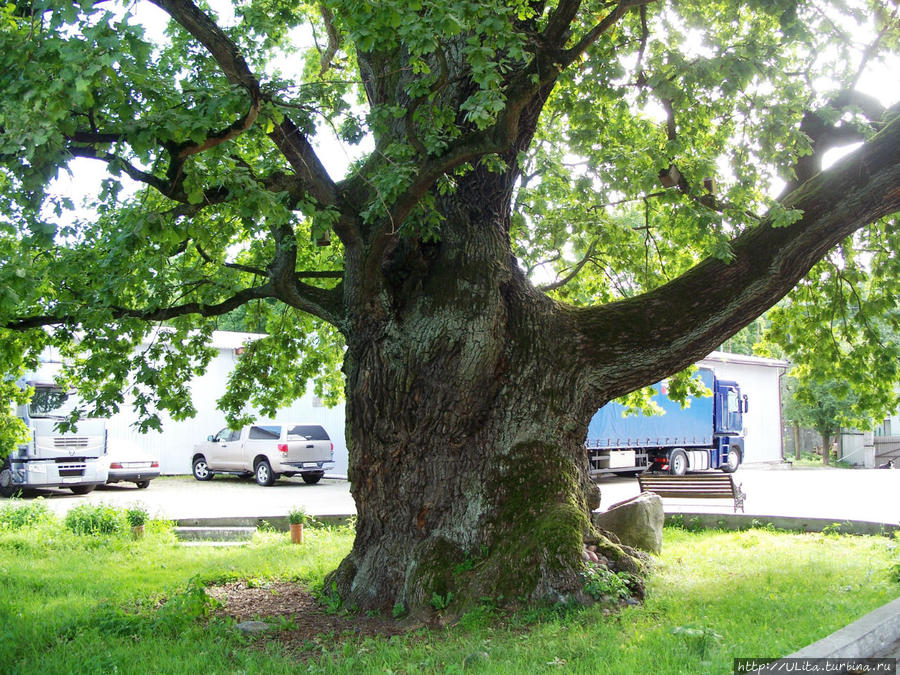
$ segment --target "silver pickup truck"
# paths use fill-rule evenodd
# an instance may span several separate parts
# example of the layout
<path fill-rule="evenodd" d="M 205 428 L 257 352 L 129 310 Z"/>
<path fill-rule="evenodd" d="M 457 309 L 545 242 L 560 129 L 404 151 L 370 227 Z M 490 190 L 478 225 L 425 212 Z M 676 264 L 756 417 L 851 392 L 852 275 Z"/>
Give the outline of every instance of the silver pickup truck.
<path fill-rule="evenodd" d="M 195 447 L 192 462 L 192 473 L 197 480 L 204 481 L 211 480 L 215 473 L 227 473 L 248 476 L 253 475 L 259 485 L 270 486 L 282 475 L 289 477 L 299 474 L 305 483 L 316 484 L 323 476 L 326 469 L 333 465 L 333 444 L 324 428 L 318 425 L 287 423 L 268 423 L 246 426 L 240 430 L 223 429 Z"/>

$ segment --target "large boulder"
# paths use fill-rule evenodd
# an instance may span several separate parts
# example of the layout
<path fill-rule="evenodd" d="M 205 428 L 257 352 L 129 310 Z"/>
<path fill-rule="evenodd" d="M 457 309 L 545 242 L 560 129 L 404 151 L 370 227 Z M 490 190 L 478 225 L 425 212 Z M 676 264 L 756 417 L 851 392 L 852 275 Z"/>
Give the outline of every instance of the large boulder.
<path fill-rule="evenodd" d="M 598 529 L 614 533 L 622 544 L 656 554 L 661 553 L 662 543 L 662 531 L 664 520 L 664 514 L 661 497 L 651 492 L 645 492 L 635 497 L 613 505 L 605 512 L 592 514 L 592 523 Z"/>

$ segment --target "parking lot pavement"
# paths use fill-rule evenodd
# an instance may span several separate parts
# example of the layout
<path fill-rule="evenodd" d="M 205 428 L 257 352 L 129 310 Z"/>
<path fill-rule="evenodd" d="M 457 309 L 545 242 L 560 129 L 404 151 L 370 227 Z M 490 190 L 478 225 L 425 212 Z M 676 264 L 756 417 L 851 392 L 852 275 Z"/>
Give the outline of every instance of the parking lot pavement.
<path fill-rule="evenodd" d="M 102 502 L 121 507 L 142 501 L 152 515 L 168 519 L 284 516 L 292 508 L 302 506 L 312 515 L 343 515 L 356 513 L 347 480 L 326 478 L 316 485 L 306 485 L 301 478 L 282 478 L 270 487 L 260 487 L 252 481 L 230 476 L 217 476 L 210 482 L 199 482 L 188 476 L 166 476 L 152 481 L 149 488 L 141 490 L 128 483 L 102 487 L 85 496 L 76 496 L 66 490 L 43 490 L 38 492 L 53 511 L 63 514 L 77 504 Z M 742 466 L 734 476 L 746 494 L 745 512 L 750 515 L 857 520 L 900 525 L 900 470 L 862 470 L 803 468 L 783 470 L 764 470 Z M 602 495 L 601 510 L 638 494 L 638 484 L 635 478 L 603 478 L 598 481 Z M 692 512 L 733 513 L 731 502 L 714 500 L 666 500 L 663 504 L 668 512 Z"/>
<path fill-rule="evenodd" d="M 302 506 L 310 515 L 353 514 L 355 509 L 347 481 L 339 479 L 325 478 L 315 485 L 308 485 L 299 477 L 279 479 L 272 487 L 261 487 L 252 480 L 244 480 L 231 476 L 216 476 L 212 481 L 200 482 L 189 476 L 165 476 L 153 480 L 147 489 L 138 489 L 131 483 L 121 483 L 99 487 L 86 496 L 76 496 L 67 490 L 40 490 L 34 494 L 43 497 L 51 510 L 62 516 L 71 508 L 84 503 L 104 503 L 122 508 L 140 502 L 147 507 L 151 516 L 175 520 L 185 518 L 212 518 L 250 516 L 259 517 L 286 516 L 289 510 Z"/>
<path fill-rule="evenodd" d="M 856 520 L 889 524 L 900 524 L 900 470 L 862 470 L 827 468 L 796 468 L 781 470 L 769 470 L 742 467 L 733 476 L 746 494 L 745 513 L 749 515 L 770 516 L 787 516 L 841 520 Z M 598 481 L 602 493 L 601 510 L 638 494 L 637 480 L 629 478 L 603 478 Z M 716 500 L 663 500 L 666 511 L 733 513 L 733 508 L 729 502 Z"/>

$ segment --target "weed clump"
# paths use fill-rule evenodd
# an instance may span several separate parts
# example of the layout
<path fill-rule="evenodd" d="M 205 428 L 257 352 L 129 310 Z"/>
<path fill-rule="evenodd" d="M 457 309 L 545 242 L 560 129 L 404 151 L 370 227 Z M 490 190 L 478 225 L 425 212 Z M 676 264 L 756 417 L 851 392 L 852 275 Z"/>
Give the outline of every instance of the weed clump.
<path fill-rule="evenodd" d="M 56 517 L 43 500 L 39 498 L 27 503 L 13 498 L 0 507 L 0 530 L 17 530 L 28 527 L 33 527 L 53 522 Z"/>
<path fill-rule="evenodd" d="M 107 504 L 82 504 L 71 509 L 66 516 L 64 526 L 75 534 L 86 535 L 103 535 L 116 534 L 124 530 L 126 521 L 123 512 Z"/>

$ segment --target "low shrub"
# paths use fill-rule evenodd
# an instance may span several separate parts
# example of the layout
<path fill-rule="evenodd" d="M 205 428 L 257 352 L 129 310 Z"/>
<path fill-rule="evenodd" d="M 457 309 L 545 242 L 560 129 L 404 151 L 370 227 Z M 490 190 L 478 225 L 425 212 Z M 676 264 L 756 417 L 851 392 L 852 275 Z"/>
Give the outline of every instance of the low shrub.
<path fill-rule="evenodd" d="M 46 504 L 40 497 L 30 502 L 26 502 L 16 499 L 11 499 L 0 507 L 0 529 L 15 530 L 27 527 L 33 527 L 45 523 L 52 522 L 56 517 Z"/>
<path fill-rule="evenodd" d="M 71 509 L 66 516 L 64 523 L 65 527 L 76 534 L 87 535 L 114 534 L 121 532 L 125 526 L 125 518 L 123 512 L 109 505 L 103 504 L 82 504 Z"/>

